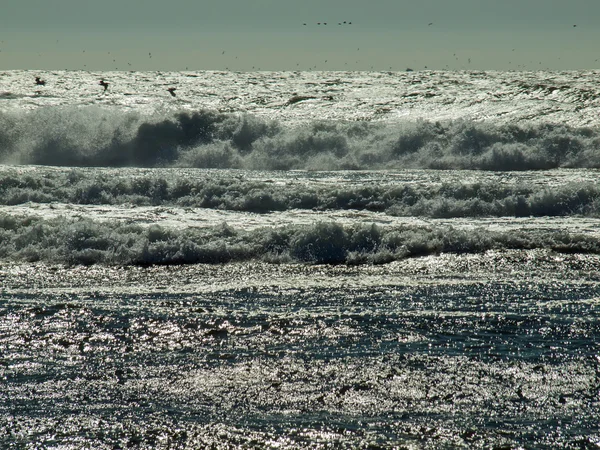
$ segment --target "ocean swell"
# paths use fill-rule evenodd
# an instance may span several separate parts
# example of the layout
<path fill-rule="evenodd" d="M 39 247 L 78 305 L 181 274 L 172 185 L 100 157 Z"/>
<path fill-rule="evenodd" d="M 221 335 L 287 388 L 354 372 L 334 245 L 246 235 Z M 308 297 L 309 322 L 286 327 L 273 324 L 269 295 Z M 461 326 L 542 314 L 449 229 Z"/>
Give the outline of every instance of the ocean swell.
<path fill-rule="evenodd" d="M 248 115 L 228 114 L 207 110 L 157 114 L 150 116 L 118 109 L 90 106 L 86 107 L 44 107 L 29 111 L 0 112 L 0 163 L 90 167 L 167 167 L 234 168 L 260 170 L 339 170 L 411 168 L 452 169 L 472 169 L 502 171 L 549 169 L 561 167 L 586 168 L 600 168 L 600 134 L 597 128 L 576 128 L 554 124 L 504 125 L 464 120 L 441 122 L 316 121 L 293 126 Z"/>

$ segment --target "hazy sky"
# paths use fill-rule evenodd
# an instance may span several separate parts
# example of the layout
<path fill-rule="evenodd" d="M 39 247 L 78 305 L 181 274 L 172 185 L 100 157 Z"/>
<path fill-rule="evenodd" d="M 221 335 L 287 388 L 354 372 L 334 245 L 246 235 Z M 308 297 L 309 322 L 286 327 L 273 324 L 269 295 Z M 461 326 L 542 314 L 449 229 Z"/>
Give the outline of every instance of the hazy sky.
<path fill-rule="evenodd" d="M 306 70 L 312 68 L 319 70 L 375 70 L 436 69 L 600 69 L 600 0 L 168 0 L 3 0 L 0 9 L 0 69 L 173 70 L 225 69 L 236 70 Z"/>

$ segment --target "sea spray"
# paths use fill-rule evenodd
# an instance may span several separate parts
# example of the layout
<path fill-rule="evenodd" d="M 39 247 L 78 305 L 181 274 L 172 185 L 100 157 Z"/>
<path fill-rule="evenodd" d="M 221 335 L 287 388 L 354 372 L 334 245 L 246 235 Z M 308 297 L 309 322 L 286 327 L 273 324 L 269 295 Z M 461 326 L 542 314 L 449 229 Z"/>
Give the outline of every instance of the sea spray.
<path fill-rule="evenodd" d="M 286 170 L 299 169 L 322 170 L 369 170 L 415 168 L 515 171 L 549 169 L 562 167 L 581 168 L 600 168 L 600 134 L 597 128 L 580 128 L 549 124 L 503 125 L 465 120 L 400 122 L 355 122 L 346 120 L 314 121 L 299 125 L 287 125 L 249 115 L 227 114 L 209 110 L 157 114 L 149 116 L 113 108 L 89 107 L 48 107 L 22 112 L 0 112 L 0 162 L 9 163 L 69 166 L 237 168 L 259 170 Z"/>
<path fill-rule="evenodd" d="M 409 257 L 446 253 L 479 253 L 494 249 L 540 249 L 571 253 L 600 253 L 600 238 L 565 232 L 501 232 L 484 229 L 465 230 L 448 227 L 425 227 L 411 226 L 382 228 L 376 225 L 345 226 L 335 223 L 320 222 L 307 226 L 287 226 L 279 228 L 260 228 L 250 231 L 236 229 L 225 223 L 213 227 L 174 229 L 153 225 L 149 227 L 119 223 L 96 222 L 88 219 L 72 219 L 61 216 L 53 219 L 0 215 L 0 255 L 7 259 L 78 264 L 123 264 L 128 265 L 220 263 L 251 260 L 275 262 L 297 262 L 338 264 L 382 263 Z"/>

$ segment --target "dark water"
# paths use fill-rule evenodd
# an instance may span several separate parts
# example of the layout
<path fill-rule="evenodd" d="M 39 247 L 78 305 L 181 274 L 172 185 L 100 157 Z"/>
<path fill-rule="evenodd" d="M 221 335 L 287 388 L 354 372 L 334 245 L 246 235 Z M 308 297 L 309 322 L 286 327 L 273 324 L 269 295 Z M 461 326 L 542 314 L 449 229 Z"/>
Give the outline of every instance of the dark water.
<path fill-rule="evenodd" d="M 465 260 L 411 262 L 396 267 L 262 266 L 249 276 L 249 266 L 109 269 L 34 265 L 3 266 L 0 305 L 1 390 L 0 395 L 0 445 L 7 448 L 343 448 L 596 448 L 600 440 L 600 355 L 600 287 L 584 271 L 592 268 L 572 258 L 563 263 L 567 274 L 562 280 L 548 276 L 476 276 Z M 550 272 L 553 265 L 541 259 L 538 264 Z M 209 286 L 213 282 L 213 289 L 196 290 L 197 285 Z M 456 273 L 468 268 L 462 280 Z M 505 274 L 519 266 L 504 267 Z"/>

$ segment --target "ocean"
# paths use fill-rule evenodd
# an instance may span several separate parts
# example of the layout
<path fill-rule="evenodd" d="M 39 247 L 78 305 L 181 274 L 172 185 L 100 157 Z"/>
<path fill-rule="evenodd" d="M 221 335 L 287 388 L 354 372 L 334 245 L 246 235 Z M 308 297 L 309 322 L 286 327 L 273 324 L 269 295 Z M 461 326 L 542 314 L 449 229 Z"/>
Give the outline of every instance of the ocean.
<path fill-rule="evenodd" d="M 142 72 L 0 71 L 0 447 L 32 449 L 345 448 L 349 449 L 528 448 L 567 449 L 600 448 L 600 92 L 598 71 L 530 72 L 456 71 L 375 72 Z"/>

